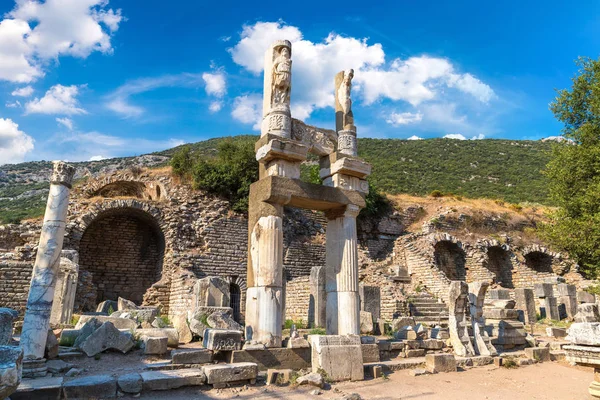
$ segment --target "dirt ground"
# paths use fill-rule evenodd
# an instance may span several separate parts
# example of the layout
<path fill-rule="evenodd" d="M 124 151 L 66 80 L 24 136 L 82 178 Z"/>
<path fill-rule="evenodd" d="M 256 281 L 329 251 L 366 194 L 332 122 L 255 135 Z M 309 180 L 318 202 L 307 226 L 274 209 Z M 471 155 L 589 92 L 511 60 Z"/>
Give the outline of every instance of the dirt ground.
<path fill-rule="evenodd" d="M 228 398 L 265 400 L 284 399 L 294 400 L 307 399 L 338 399 L 345 393 L 358 393 L 366 400 L 376 399 L 413 400 L 463 400 L 467 398 L 473 399 L 506 400 L 592 400 L 587 390 L 589 384 L 593 379 L 593 370 L 589 368 L 575 367 L 554 362 L 539 364 L 512 369 L 499 368 L 492 366 L 473 368 L 466 371 L 414 377 L 409 375 L 407 371 L 398 371 L 389 375 L 388 379 L 367 380 L 362 382 L 336 384 L 329 390 L 323 390 L 319 396 L 311 394 L 313 387 L 301 387 L 297 388 L 264 386 L 252 387 L 238 387 L 219 390 L 211 390 L 192 388 L 142 394 L 141 399 L 224 399 Z"/>

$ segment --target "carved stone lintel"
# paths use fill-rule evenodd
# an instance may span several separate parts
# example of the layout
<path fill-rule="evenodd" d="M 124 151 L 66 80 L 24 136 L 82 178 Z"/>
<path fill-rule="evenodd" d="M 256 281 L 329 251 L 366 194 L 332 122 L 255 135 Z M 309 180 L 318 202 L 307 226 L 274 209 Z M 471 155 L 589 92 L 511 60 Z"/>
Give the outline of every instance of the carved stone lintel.
<path fill-rule="evenodd" d="M 56 184 L 60 184 L 70 188 L 72 187 L 72 182 L 76 168 L 62 161 L 53 161 L 53 173 L 51 177 L 51 183 Z"/>

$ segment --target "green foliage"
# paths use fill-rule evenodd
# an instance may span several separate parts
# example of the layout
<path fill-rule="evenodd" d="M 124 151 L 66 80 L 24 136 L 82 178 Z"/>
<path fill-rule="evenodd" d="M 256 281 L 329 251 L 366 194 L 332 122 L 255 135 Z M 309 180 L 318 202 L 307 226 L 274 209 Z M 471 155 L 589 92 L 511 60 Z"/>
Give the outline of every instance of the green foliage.
<path fill-rule="evenodd" d="M 432 190 L 434 191 L 430 192 L 429 196 L 435 198 L 439 198 L 444 196 L 444 193 L 439 190 Z"/>
<path fill-rule="evenodd" d="M 515 360 L 511 357 L 507 357 L 503 359 L 503 361 L 502 366 L 507 369 L 511 369 L 518 368 L 519 366 Z"/>
<path fill-rule="evenodd" d="M 109 307 L 107 311 L 109 316 L 113 314 L 111 313 L 114 313 L 114 309 L 113 309 L 112 305 L 109 305 Z"/>
<path fill-rule="evenodd" d="M 320 169 L 318 164 L 305 164 L 307 163 L 301 165 L 301 174 L 300 179 L 303 181 L 316 184 L 322 184 L 322 181 L 319 175 L 319 169 Z"/>
<path fill-rule="evenodd" d="M 316 327 L 311 329 L 308 334 L 311 335 L 326 335 L 326 329 L 320 327 Z"/>
<path fill-rule="evenodd" d="M 588 287 L 583 290 L 594 295 L 600 295 L 600 284 L 597 284 L 589 286 Z"/>
<path fill-rule="evenodd" d="M 209 315 L 207 314 L 201 314 L 199 318 L 199 320 L 203 325 L 208 326 L 209 326 L 208 322 L 207 320 Z"/>
<path fill-rule="evenodd" d="M 569 253 L 578 263 L 582 272 L 589 277 L 597 277 L 600 271 L 600 248 L 597 244 L 600 240 L 600 60 L 592 60 L 588 58 L 581 58 L 576 62 L 580 68 L 573 80 L 572 88 L 558 91 L 558 95 L 550 107 L 558 120 L 564 124 L 563 136 L 574 141 L 572 145 L 555 145 L 545 173 L 549 180 L 550 199 L 560 208 L 551 214 L 551 223 L 541 226 L 541 235 L 558 249 Z"/>
<path fill-rule="evenodd" d="M 76 314 L 73 314 L 71 318 L 70 325 L 77 325 L 78 322 L 80 318 L 80 315 Z"/>
<path fill-rule="evenodd" d="M 173 155 L 170 161 L 171 166 L 174 174 L 181 177 L 190 177 L 193 167 L 195 159 L 192 155 L 191 147 L 188 145 L 184 145 L 177 150 Z"/>
<path fill-rule="evenodd" d="M 161 320 L 160 325 L 165 326 L 171 326 L 171 322 L 170 321 L 166 315 L 160 315 L 155 318 L 159 320 Z M 204 324 L 208 326 L 208 325 L 203 322 Z M 207 317 L 208 316 L 206 316 L 205 321 Z M 202 322 L 202 317 L 201 320 Z"/>
<path fill-rule="evenodd" d="M 332 379 L 330 378 L 328 374 L 324 369 L 320 368 L 318 368 L 316 372 L 320 375 L 321 375 L 325 383 L 333 383 Z"/>
<path fill-rule="evenodd" d="M 376 185 L 370 183 L 369 192 L 365 198 L 366 206 L 360 211 L 359 218 L 365 218 L 382 215 L 391 209 L 391 204 L 387 198 L 380 190 Z"/>
<path fill-rule="evenodd" d="M 290 319 L 286 319 L 284 325 L 284 329 L 291 329 L 293 324 L 294 325 L 296 326 L 296 329 L 306 329 L 307 327 L 307 323 L 302 320 L 295 321 Z"/>

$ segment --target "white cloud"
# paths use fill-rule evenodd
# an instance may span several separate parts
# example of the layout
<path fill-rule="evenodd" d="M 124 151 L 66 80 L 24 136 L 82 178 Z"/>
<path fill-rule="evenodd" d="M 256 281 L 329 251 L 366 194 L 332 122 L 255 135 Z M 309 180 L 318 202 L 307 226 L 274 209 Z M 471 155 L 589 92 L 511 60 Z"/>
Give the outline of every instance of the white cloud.
<path fill-rule="evenodd" d="M 32 82 L 44 75 L 43 67 L 46 62 L 67 55 L 84 58 L 94 51 L 108 53 L 112 52 L 111 37 L 123 20 L 120 10 L 107 9 L 108 0 L 47 0 L 43 2 L 35 0 L 16 0 L 16 6 L 0 23 L 0 80 L 24 83 Z"/>
<path fill-rule="evenodd" d="M 184 73 L 174 75 L 167 75 L 159 77 L 149 78 L 141 78 L 126 83 L 118 88 L 106 98 L 106 107 L 120 115 L 124 118 L 139 118 L 147 111 L 142 107 L 131 103 L 131 97 L 135 95 L 165 87 L 197 87 L 202 85 L 203 81 L 200 74 Z"/>
<path fill-rule="evenodd" d="M 411 124 L 419 122 L 422 120 L 423 116 L 421 113 L 414 113 L 406 112 L 400 113 L 392 112 L 386 120 L 387 123 L 396 126 Z"/>
<path fill-rule="evenodd" d="M 423 140 L 423 138 L 415 135 L 412 136 L 406 139 L 409 140 Z"/>
<path fill-rule="evenodd" d="M 18 129 L 18 124 L 14 123 L 11 119 L 6 119 L 0 118 L 0 165 L 10 163 L 22 162 L 26 154 L 33 150 L 34 146 L 34 142 L 33 138 Z"/>
<path fill-rule="evenodd" d="M 225 74 L 220 71 L 213 73 L 203 73 L 202 78 L 205 83 L 205 89 L 207 94 L 217 97 L 223 97 L 226 93 L 226 81 Z"/>
<path fill-rule="evenodd" d="M 27 97 L 31 96 L 32 93 L 33 95 L 34 89 L 30 86 L 24 86 L 26 87 L 19 88 L 15 90 L 11 93 L 12 96 Z"/>
<path fill-rule="evenodd" d="M 100 161 L 105 159 L 107 158 L 101 155 L 96 155 L 91 157 L 90 157 L 88 161 Z"/>
<path fill-rule="evenodd" d="M 483 134 L 479 134 L 474 136 L 470 139 L 473 140 L 481 140 L 485 139 L 485 135 Z"/>
<path fill-rule="evenodd" d="M 253 130 L 260 130 L 260 126 L 262 117 L 262 97 L 253 93 L 252 95 L 245 95 L 236 97 L 234 101 L 232 113 L 231 114 L 234 119 L 246 124 L 253 124 Z"/>
<path fill-rule="evenodd" d="M 44 114 L 55 114 L 66 115 L 87 114 L 87 111 L 79 107 L 79 103 L 76 97 L 79 93 L 80 86 L 75 85 L 65 86 L 58 84 L 50 88 L 41 99 L 37 98 L 25 104 L 25 114 L 31 114 L 35 113 Z"/>
<path fill-rule="evenodd" d="M 6 102 L 5 105 L 8 108 L 18 108 L 22 106 L 20 102 L 20 101 L 16 100 L 18 101 L 12 102 Z"/>
<path fill-rule="evenodd" d="M 468 140 L 467 139 L 464 135 L 460 134 L 448 134 L 444 136 L 443 137 L 443 138 L 448 139 L 464 140 Z"/>
<path fill-rule="evenodd" d="M 359 39 L 331 33 L 321 42 L 313 42 L 304 39 L 300 29 L 280 22 L 258 22 L 250 26 L 244 26 L 240 39 L 236 45 L 229 49 L 234 62 L 256 75 L 263 70 L 264 52 L 274 40 L 285 39 L 292 41 L 293 72 L 292 77 L 292 112 L 295 118 L 306 119 L 317 109 L 333 106 L 333 78 L 337 72 L 352 67 L 355 71 L 353 97 L 367 104 L 371 104 L 381 99 L 407 102 L 415 106 L 428 102 L 444 100 L 451 93 L 455 96 L 469 94 L 482 103 L 486 103 L 495 97 L 493 89 L 469 73 L 459 73 L 449 59 L 423 55 L 403 59 L 397 58 L 386 64 L 384 48 L 378 43 L 369 45 L 366 39 Z"/>
<path fill-rule="evenodd" d="M 214 101 L 210 103 L 209 110 L 211 113 L 215 113 L 221 110 L 223 106 L 223 102 L 221 101 Z"/>
<path fill-rule="evenodd" d="M 73 122 L 70 118 L 66 118 L 66 117 L 64 118 L 56 118 L 56 122 L 64 126 L 70 130 L 73 130 Z"/>

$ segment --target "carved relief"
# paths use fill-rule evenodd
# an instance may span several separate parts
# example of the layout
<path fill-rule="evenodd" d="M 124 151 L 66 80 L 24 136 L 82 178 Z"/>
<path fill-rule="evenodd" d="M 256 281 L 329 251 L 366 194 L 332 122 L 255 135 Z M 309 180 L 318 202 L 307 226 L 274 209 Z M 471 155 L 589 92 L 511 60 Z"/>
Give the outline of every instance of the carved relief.
<path fill-rule="evenodd" d="M 64 162 L 60 161 L 55 161 L 53 164 L 53 173 L 51 177 L 51 182 L 57 184 L 61 184 L 70 188 L 72 183 L 73 177 L 75 172 L 75 168 L 73 166 L 69 165 Z"/>
<path fill-rule="evenodd" d="M 352 80 L 354 76 L 354 71 L 351 69 L 337 73 L 335 81 L 336 113 L 336 131 L 347 130 L 354 130 L 354 121 L 352 109 L 351 90 L 352 84 Z"/>
<path fill-rule="evenodd" d="M 281 46 L 275 49 L 279 53 L 273 64 L 272 72 L 273 76 L 272 99 L 273 108 L 280 106 L 289 106 L 290 101 L 291 81 L 291 70 L 292 66 L 291 55 L 291 48 L 285 46 Z"/>
<path fill-rule="evenodd" d="M 317 155 L 322 156 L 332 154 L 335 148 L 335 141 L 336 135 L 334 131 L 328 130 L 322 130 L 306 124 L 299 120 L 292 119 L 292 139 L 303 142 L 305 144 L 309 147 L 309 151 Z"/>

